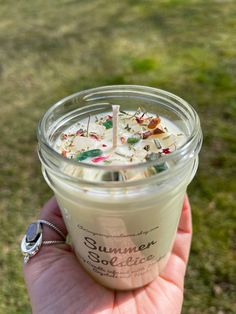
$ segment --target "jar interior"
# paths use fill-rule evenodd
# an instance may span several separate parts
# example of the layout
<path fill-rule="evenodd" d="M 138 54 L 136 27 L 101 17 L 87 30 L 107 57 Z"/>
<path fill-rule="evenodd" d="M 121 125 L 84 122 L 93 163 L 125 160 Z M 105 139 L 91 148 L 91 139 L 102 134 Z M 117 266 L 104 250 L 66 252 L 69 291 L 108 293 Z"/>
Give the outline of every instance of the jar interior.
<path fill-rule="evenodd" d="M 112 111 L 112 105 L 120 105 L 120 110 L 136 111 L 138 107 L 140 107 L 149 112 L 157 114 L 171 121 L 188 137 L 193 130 L 193 126 L 190 122 L 192 117 L 187 108 L 182 108 L 181 104 L 170 99 L 159 96 L 152 97 L 147 95 L 143 96 L 130 93 L 123 94 L 118 97 L 115 95 L 109 94 L 107 95 L 105 91 L 103 95 L 96 96 L 96 94 L 88 95 L 85 97 L 81 97 L 81 95 L 75 96 L 75 98 L 66 100 L 61 106 L 55 108 L 48 117 L 45 126 L 48 131 L 47 136 L 50 145 L 53 146 L 54 143 L 59 135 L 69 127 L 78 121 L 86 118 L 90 115 L 95 115 L 107 113 Z"/>

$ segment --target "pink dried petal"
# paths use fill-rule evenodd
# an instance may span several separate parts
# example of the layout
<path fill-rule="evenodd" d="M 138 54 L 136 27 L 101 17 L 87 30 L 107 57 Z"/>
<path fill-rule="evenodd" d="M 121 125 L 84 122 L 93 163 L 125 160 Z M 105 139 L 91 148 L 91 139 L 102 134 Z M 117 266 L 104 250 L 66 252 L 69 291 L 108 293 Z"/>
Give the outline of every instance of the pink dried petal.
<path fill-rule="evenodd" d="M 109 156 L 100 156 L 96 157 L 91 160 L 93 163 L 97 163 L 105 160 L 109 158 Z"/>
<path fill-rule="evenodd" d="M 99 137 L 95 134 L 91 134 L 90 137 L 95 139 L 98 140 L 99 140 Z"/>
<path fill-rule="evenodd" d="M 76 135 L 80 135 L 84 132 L 82 131 L 84 130 L 80 129 L 76 131 Z"/>
<path fill-rule="evenodd" d="M 62 150 L 61 154 L 63 157 L 67 157 L 67 151 L 66 150 Z"/>
<path fill-rule="evenodd" d="M 143 118 L 138 117 L 134 118 L 136 119 L 137 123 L 142 124 L 144 120 Z"/>
<path fill-rule="evenodd" d="M 124 144 L 126 141 L 125 137 L 122 136 L 120 139 L 122 144 Z"/>

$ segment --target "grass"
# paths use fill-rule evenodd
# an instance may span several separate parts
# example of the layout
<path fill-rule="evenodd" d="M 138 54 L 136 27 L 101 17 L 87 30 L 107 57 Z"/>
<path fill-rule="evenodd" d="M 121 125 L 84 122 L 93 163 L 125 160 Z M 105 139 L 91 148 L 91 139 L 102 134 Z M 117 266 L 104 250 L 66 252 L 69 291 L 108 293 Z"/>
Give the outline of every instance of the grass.
<path fill-rule="evenodd" d="M 0 185 L 1 189 L 0 270 L 1 291 L 0 296 L 0 313 L 27 313 L 31 312 L 22 276 L 19 243 L 27 225 L 38 215 L 38 209 L 52 194 L 41 176 L 39 162 L 36 155 L 36 143 L 35 130 L 37 122 L 45 110 L 58 99 L 82 89 L 107 84 L 126 83 L 148 85 L 168 90 L 181 96 L 194 105 L 200 116 L 204 135 L 204 145 L 200 155 L 200 163 L 199 170 L 189 189 L 193 212 L 194 234 L 190 261 L 186 279 L 183 313 L 236 313 L 236 270 L 235 266 L 236 254 L 236 207 L 235 203 L 236 149 L 235 131 L 236 108 L 235 96 L 236 44 L 235 40 L 236 24 L 235 18 L 236 6 L 234 1 L 173 0 L 119 1 L 92 0 L 88 1 L 57 0 L 43 1 L 10 0 L 0 2 L 0 78 L 1 172 Z"/>

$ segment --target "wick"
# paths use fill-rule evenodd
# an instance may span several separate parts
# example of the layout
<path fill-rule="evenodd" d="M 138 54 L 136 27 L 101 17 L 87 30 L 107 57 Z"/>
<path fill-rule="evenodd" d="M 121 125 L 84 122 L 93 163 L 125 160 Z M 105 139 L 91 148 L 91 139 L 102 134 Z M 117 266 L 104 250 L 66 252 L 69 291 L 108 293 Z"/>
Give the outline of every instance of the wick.
<path fill-rule="evenodd" d="M 90 114 L 88 118 L 87 129 L 87 137 L 89 137 L 89 130 L 90 118 Z"/>
<path fill-rule="evenodd" d="M 118 137 L 118 122 L 119 110 L 120 106 L 118 105 L 112 105 L 113 117 L 112 116 L 113 132 L 113 149 L 117 147 Z"/>

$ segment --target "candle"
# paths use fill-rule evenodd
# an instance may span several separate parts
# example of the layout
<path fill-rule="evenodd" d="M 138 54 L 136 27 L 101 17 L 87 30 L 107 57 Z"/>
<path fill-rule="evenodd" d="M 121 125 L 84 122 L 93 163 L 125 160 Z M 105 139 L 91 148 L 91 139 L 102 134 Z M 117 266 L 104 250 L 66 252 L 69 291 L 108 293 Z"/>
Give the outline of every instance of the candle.
<path fill-rule="evenodd" d="M 146 87 L 133 86 L 112 86 L 85 91 L 66 98 L 49 109 L 39 124 L 39 154 L 45 179 L 54 192 L 71 238 L 75 253 L 81 264 L 96 281 L 110 288 L 125 290 L 140 287 L 150 282 L 163 271 L 171 251 L 187 187 L 196 172 L 198 161 L 198 155 L 202 138 L 200 126 L 196 113 L 185 101 L 167 92 Z"/>

